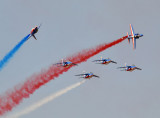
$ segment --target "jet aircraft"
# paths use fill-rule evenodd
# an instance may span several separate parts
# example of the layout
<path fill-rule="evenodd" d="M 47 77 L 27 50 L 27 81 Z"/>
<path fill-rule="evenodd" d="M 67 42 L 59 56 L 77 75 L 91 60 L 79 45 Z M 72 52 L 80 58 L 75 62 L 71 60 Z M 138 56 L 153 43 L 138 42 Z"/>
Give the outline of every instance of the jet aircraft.
<path fill-rule="evenodd" d="M 123 68 L 125 69 L 121 71 L 130 71 L 131 72 L 135 70 L 135 69 L 139 70 L 143 70 L 142 69 L 135 66 L 134 64 L 130 66 L 127 66 L 126 63 L 124 67 L 117 67 L 119 68 Z"/>
<path fill-rule="evenodd" d="M 129 44 L 130 43 L 130 39 L 132 39 L 133 47 L 133 49 L 136 49 L 136 39 L 140 39 L 138 38 L 143 36 L 143 34 L 136 33 L 135 35 L 133 27 L 130 23 L 130 25 L 131 35 L 128 34 L 128 33 L 127 31 L 128 40 Z"/>
<path fill-rule="evenodd" d="M 53 65 L 56 65 L 66 67 L 68 67 L 74 65 L 79 65 L 74 63 L 73 63 L 70 61 L 63 61 L 63 58 L 61 63 L 57 63 Z"/>
<path fill-rule="evenodd" d="M 112 60 L 108 58 L 109 59 L 103 59 L 102 56 L 100 60 L 95 60 L 92 62 L 101 62 L 96 64 L 105 64 L 106 65 L 110 63 L 114 63 L 117 64 L 117 62 L 113 61 Z"/>
<path fill-rule="evenodd" d="M 36 41 L 37 39 L 35 36 L 35 35 L 38 31 L 41 26 L 42 25 L 38 26 L 34 27 L 36 28 L 32 28 L 29 39 L 32 35 Z"/>
<path fill-rule="evenodd" d="M 95 75 L 91 72 L 89 73 L 87 73 L 75 75 L 76 76 L 84 76 L 79 78 L 89 79 L 93 77 L 95 77 L 99 78 L 99 76 Z"/>

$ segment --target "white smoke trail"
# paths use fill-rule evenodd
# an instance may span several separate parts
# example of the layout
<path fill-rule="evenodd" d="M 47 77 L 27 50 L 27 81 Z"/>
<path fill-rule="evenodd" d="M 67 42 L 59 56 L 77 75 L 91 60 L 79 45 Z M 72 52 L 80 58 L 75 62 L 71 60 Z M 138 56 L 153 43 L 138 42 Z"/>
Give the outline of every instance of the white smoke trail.
<path fill-rule="evenodd" d="M 62 95 L 75 88 L 79 86 L 85 82 L 85 80 L 84 80 L 80 82 L 79 82 L 68 87 L 59 91 L 56 93 L 49 96 L 45 98 L 30 106 L 21 111 L 10 116 L 5 117 L 7 118 L 19 118 L 19 117 L 29 113 L 35 110 L 45 104 L 49 102 Z"/>

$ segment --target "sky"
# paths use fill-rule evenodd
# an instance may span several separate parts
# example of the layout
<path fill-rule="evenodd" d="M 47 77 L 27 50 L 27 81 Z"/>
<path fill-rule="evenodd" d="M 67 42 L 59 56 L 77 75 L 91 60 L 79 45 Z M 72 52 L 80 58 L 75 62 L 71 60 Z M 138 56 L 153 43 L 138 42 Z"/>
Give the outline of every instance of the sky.
<path fill-rule="evenodd" d="M 74 67 L 67 72 L 55 79 L 51 81 L 39 89 L 28 99 L 23 100 L 23 102 L 6 115 L 13 114 L 42 99 L 49 95 L 54 93 L 81 80 L 74 75 L 82 73 L 85 69 L 86 72 L 92 72 L 100 76 L 100 79 L 92 79 L 87 81 L 79 87 L 48 103 L 36 110 L 26 115 L 22 116 L 22 118 L 43 118 L 47 116 L 47 118 L 65 118 L 63 117 L 75 118 L 90 117 L 95 118 L 99 117 L 104 118 L 108 117 L 113 118 L 144 118 L 160 118 L 160 96 L 159 91 L 160 87 L 159 72 L 159 63 L 160 57 L 158 53 L 160 40 L 159 40 L 160 14 L 157 12 L 160 11 L 159 5 L 160 3 L 158 0 L 147 1 L 143 0 L 114 0 L 110 1 L 104 0 L 36 0 L 1 0 L 0 9 L 0 31 L 1 35 L 0 42 L 0 60 L 20 41 L 27 35 L 29 34 L 32 28 L 43 23 L 36 36 L 38 40 L 31 38 L 25 43 L 2 71 L 0 71 L 0 96 L 6 91 L 13 88 L 16 85 L 23 82 L 34 73 L 37 73 L 55 63 L 63 58 L 85 49 L 94 47 L 100 44 L 106 43 L 120 38 L 130 32 L 129 24 L 133 25 L 135 32 L 145 35 L 137 41 L 137 50 L 132 50 L 132 44 L 128 44 L 127 40 L 115 46 L 108 49 L 93 57 L 86 62 Z M 94 64 L 92 61 L 96 59 L 100 59 L 101 55 L 104 58 L 111 58 L 119 64 L 110 64 L 106 66 Z M 125 64 L 126 63 L 129 65 L 134 64 L 143 71 L 125 72 L 120 71 L 116 68 Z"/>

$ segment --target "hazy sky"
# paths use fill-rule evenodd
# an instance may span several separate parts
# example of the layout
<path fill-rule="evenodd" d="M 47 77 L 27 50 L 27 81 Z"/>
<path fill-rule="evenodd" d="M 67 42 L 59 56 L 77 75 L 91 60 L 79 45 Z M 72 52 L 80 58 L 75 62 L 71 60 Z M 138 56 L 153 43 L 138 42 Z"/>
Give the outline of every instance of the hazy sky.
<path fill-rule="evenodd" d="M 0 42 L 0 60 L 25 36 L 30 33 L 31 28 L 43 23 L 36 36 L 38 40 L 31 38 L 27 41 L 0 73 L 0 94 L 3 94 L 7 90 L 12 88 L 19 83 L 24 81 L 28 77 L 38 72 L 61 59 L 73 54 L 83 49 L 90 48 L 103 43 L 110 42 L 124 36 L 128 32 L 130 32 L 129 26 L 130 22 L 133 25 L 135 32 L 144 34 L 144 36 L 137 41 L 137 48 L 134 52 L 131 44 L 129 45 L 127 40 L 97 55 L 76 67 L 73 68 L 59 77 L 37 90 L 29 99 L 26 99 L 9 114 L 15 113 L 22 109 L 51 94 L 81 80 L 73 75 L 81 73 L 84 70 L 88 72 L 93 72 L 101 77 L 100 79 L 94 79 L 86 81 L 86 83 L 38 109 L 35 111 L 22 117 L 23 118 L 66 118 L 108 118 L 160 118 L 160 96 L 159 92 L 160 88 L 160 81 L 159 62 L 160 58 L 159 53 L 160 48 L 159 45 L 160 41 L 159 34 L 160 21 L 159 6 L 160 2 L 157 0 L 148 1 L 142 0 L 114 0 L 110 1 L 104 0 L 1 0 L 0 5 L 0 31 L 1 35 Z M 133 64 L 143 69 L 142 71 L 127 72 L 123 72 L 116 69 L 119 65 L 123 67 L 124 63 Z M 106 66 L 93 64 L 92 60 L 100 58 L 102 55 L 105 59 L 109 57 L 118 63 L 117 65 L 113 64 L 110 64 Z"/>

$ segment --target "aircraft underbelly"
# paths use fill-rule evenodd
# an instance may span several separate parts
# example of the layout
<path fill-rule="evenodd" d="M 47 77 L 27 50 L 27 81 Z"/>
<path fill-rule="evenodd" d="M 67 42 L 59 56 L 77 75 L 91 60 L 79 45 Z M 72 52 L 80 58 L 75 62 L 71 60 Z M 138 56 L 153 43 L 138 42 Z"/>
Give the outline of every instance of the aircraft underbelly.
<path fill-rule="evenodd" d="M 92 76 L 87 76 L 84 78 L 88 79 L 92 78 Z"/>
<path fill-rule="evenodd" d="M 110 63 L 111 62 L 104 62 L 101 64 L 105 64 L 106 65 Z"/>

